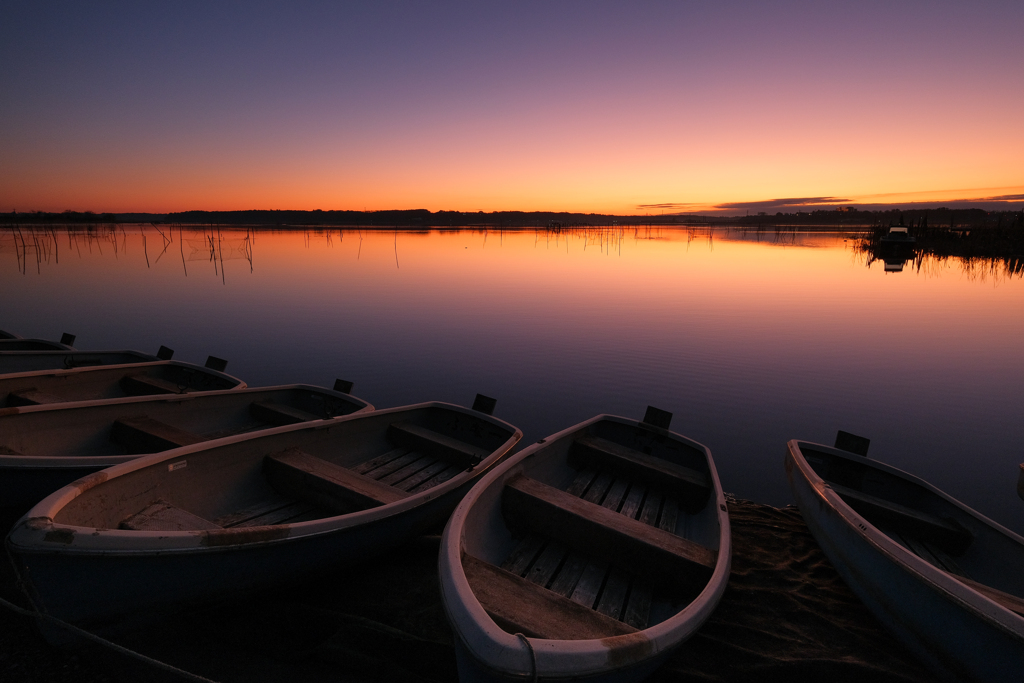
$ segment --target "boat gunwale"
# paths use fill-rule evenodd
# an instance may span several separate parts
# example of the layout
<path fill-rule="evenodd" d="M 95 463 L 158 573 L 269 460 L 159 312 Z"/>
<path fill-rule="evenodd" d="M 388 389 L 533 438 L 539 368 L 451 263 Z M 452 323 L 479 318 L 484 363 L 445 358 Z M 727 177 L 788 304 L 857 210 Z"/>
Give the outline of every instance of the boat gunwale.
<path fill-rule="evenodd" d="M 603 676 L 645 665 L 654 665 L 699 629 L 717 606 L 726 587 L 731 568 L 731 533 L 725 496 L 710 451 L 706 446 L 680 434 L 624 417 L 602 414 L 548 436 L 520 451 L 483 477 L 466 496 L 452 515 L 443 535 L 439 560 L 439 578 L 445 612 L 457 638 L 462 641 L 464 651 L 481 667 L 500 677 L 530 677 L 532 663 L 535 680 Z M 486 612 L 469 585 L 462 563 L 466 515 L 484 491 L 512 476 L 527 458 L 603 420 L 645 428 L 697 449 L 706 457 L 714 493 L 706 505 L 715 505 L 719 529 L 716 565 L 708 582 L 697 597 L 668 619 L 634 633 L 597 639 L 561 640 L 518 636 L 501 629 Z M 509 652 L 523 653 L 515 662 L 509 661 Z M 688 621 L 692 627 L 681 633 L 678 629 Z M 528 641 L 528 652 L 522 639 Z"/>
<path fill-rule="evenodd" d="M 796 467 L 818 497 L 857 534 L 863 538 L 878 552 L 901 569 L 927 585 L 931 585 L 946 597 L 982 619 L 1018 638 L 1024 638 L 1024 616 L 1019 615 L 957 579 L 950 573 L 938 568 L 899 544 L 852 508 L 805 460 L 801 446 L 806 446 L 855 462 L 863 463 L 926 489 L 931 493 L 952 504 L 961 512 L 993 530 L 1006 536 L 1024 547 L 1024 538 L 981 514 L 922 479 L 885 463 L 817 443 L 794 439 L 787 443 L 788 453 Z"/>
<path fill-rule="evenodd" d="M 156 394 L 100 399 L 0 408 L 0 426 L 5 416 L 23 414 L 44 413 L 82 408 L 123 405 L 144 405 L 152 403 L 168 403 L 192 401 L 227 395 L 231 396 L 274 391 L 305 390 L 345 399 L 363 406 L 343 416 L 323 418 L 319 421 L 374 411 L 374 406 L 363 399 L 327 388 L 306 384 L 281 385 L 235 388 L 180 394 Z M 96 466 L 106 468 L 143 457 L 147 457 L 152 454 L 79 456 L 11 455 L 0 454 L 0 472 L 7 468 L 29 466 L 33 469 L 79 468 L 85 466 Z M 262 433 L 278 427 L 269 427 L 238 435 Z M 311 425 L 315 421 L 307 421 L 299 424 Z M 211 443 L 212 439 L 202 443 Z"/>
<path fill-rule="evenodd" d="M 193 363 L 179 360 L 155 360 L 135 363 L 112 365 L 88 366 L 66 369 L 51 369 L 14 373 L 0 374 L 0 381 L 25 378 L 74 375 L 81 373 L 111 371 L 158 366 L 173 366 L 184 367 L 198 370 L 235 384 L 227 390 L 243 389 L 248 385 L 238 377 Z M 79 403 L 85 401 L 76 401 L 73 403 Z M 104 400 L 102 399 L 88 399 L 92 400 Z"/>
<path fill-rule="evenodd" d="M 46 497 L 22 517 L 7 536 L 7 547 L 20 554 L 126 555 L 133 556 L 216 552 L 250 548 L 257 544 L 297 541 L 344 531 L 397 516 L 450 493 L 495 465 L 521 439 L 521 430 L 497 418 L 457 405 L 434 401 L 380 410 L 365 411 L 323 420 L 281 426 L 246 434 L 234 435 L 135 458 L 81 478 Z M 227 529 L 171 531 L 144 531 L 86 527 L 54 522 L 53 517 L 72 500 L 93 487 L 120 476 L 170 460 L 186 458 L 194 453 L 256 439 L 295 431 L 325 429 L 347 422 L 384 415 L 432 408 L 451 409 L 492 423 L 510 432 L 509 437 L 480 462 L 438 485 L 392 503 L 360 511 L 301 522 Z M 46 542 L 48 534 L 52 538 L 73 539 L 73 542 Z M 232 544 L 231 536 L 239 537 L 240 541 Z"/>
<path fill-rule="evenodd" d="M 55 358 L 73 356 L 82 356 L 113 355 L 118 354 L 138 357 L 137 361 L 125 363 L 116 363 L 96 365 L 80 366 L 78 367 L 103 367 L 108 368 L 123 365 L 156 362 L 161 360 L 157 355 L 131 349 L 105 349 L 85 351 L 71 348 L 67 349 L 27 350 L 5 350 L 0 347 L 0 377 L 27 372 L 36 373 L 59 369 L 79 369 L 77 368 L 45 368 L 38 370 L 29 370 L 17 372 L 2 372 L 2 359 L 7 358 L 24 358 L 30 356 L 48 358 Z"/>

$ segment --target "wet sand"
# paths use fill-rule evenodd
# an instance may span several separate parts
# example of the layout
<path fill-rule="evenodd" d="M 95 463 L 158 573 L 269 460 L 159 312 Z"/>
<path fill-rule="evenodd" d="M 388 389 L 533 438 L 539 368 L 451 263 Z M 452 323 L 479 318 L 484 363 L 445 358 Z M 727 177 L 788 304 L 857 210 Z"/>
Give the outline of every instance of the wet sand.
<path fill-rule="evenodd" d="M 201 676 L 224 682 L 457 681 L 451 635 L 440 600 L 436 571 L 437 537 L 425 537 L 410 547 L 369 564 L 233 602 L 208 606 L 117 635 L 118 643 Z M 730 501 L 734 553 L 729 586 L 711 620 L 648 680 L 662 683 L 765 681 L 829 681 L 926 682 L 933 677 L 890 637 L 852 594 L 823 555 L 794 507 L 775 508 L 746 501 Z M 184 680 L 90 645 L 75 653 L 49 647 L 35 634 L 30 620 L 0 609 L 0 679 L 6 683 L 145 681 Z M 0 596 L 9 599 L 17 593 L 7 563 L 0 573 Z"/>

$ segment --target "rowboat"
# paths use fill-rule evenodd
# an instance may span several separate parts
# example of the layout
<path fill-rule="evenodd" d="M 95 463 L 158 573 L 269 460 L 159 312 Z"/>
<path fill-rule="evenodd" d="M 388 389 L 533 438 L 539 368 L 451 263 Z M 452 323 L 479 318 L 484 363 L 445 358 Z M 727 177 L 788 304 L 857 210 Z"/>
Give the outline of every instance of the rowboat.
<path fill-rule="evenodd" d="M 373 409 L 367 402 L 342 392 L 306 385 L 288 385 L 184 394 L 131 397 L 102 401 L 48 404 L 0 409 L 0 506 L 18 509 L 19 515 L 50 493 L 87 474 L 152 453 L 232 435 L 289 424 L 330 418 Z"/>
<path fill-rule="evenodd" d="M 439 565 L 443 604 L 455 635 L 460 681 L 637 681 L 648 675 L 703 624 L 719 602 L 728 580 L 731 557 L 730 527 L 724 496 L 709 449 L 667 429 L 670 414 L 651 409 L 643 422 L 602 414 L 542 440 L 518 453 L 481 480 L 454 512 L 443 536 Z"/>
<path fill-rule="evenodd" d="M 8 551 L 35 607 L 58 619 L 100 629 L 127 613 L 146 613 L 163 606 L 203 602 L 281 582 L 343 563 L 354 563 L 391 548 L 443 522 L 474 481 L 507 454 L 521 436 L 521 431 L 489 415 L 445 403 L 424 404 L 363 413 L 307 424 L 286 425 L 252 435 L 234 436 L 139 458 L 83 478 L 43 499 L 16 524 L 7 538 Z"/>
<path fill-rule="evenodd" d="M 785 467 L 795 499 L 811 532 L 846 583 L 883 624 L 944 680 L 988 682 L 1021 680 L 1024 663 L 1024 539 L 973 510 L 919 478 L 875 460 L 839 449 L 793 439 L 788 445 Z"/>
<path fill-rule="evenodd" d="M 0 375 L 15 373 L 112 365 L 131 364 L 161 360 L 158 356 L 130 350 L 98 351 L 89 352 L 73 350 L 0 350 Z"/>
<path fill-rule="evenodd" d="M 154 394 L 180 394 L 198 391 L 220 390 L 246 387 L 244 382 L 222 372 L 179 361 L 161 361 L 111 366 L 88 367 L 63 370 L 16 373 L 0 375 L 0 408 L 53 403 L 105 399 Z"/>

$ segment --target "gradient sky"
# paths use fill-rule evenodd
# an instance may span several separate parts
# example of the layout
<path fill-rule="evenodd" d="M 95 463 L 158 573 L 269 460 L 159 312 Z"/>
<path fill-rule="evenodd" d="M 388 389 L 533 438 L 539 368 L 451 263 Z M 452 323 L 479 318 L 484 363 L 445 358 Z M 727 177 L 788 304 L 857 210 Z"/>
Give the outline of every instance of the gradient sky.
<path fill-rule="evenodd" d="M 276 3 L 55 3 L 3 1 L 0 5 L 0 211 L 146 211 L 280 209 L 560 210 L 623 213 L 706 211 L 717 206 L 739 210 L 781 198 L 832 203 L 946 202 L 958 199 L 1024 198 L 1024 2 L 808 2 Z"/>

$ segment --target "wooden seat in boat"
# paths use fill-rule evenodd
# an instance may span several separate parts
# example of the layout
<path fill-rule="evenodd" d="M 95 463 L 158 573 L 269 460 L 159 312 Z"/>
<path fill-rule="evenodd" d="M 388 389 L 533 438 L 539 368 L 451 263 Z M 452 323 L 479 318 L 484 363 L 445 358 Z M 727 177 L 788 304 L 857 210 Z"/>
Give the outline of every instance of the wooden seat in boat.
<path fill-rule="evenodd" d="M 538 638 L 577 639 L 602 638 L 636 632 L 636 628 L 586 607 L 508 571 L 468 555 L 463 556 L 463 566 L 467 579 L 477 598 L 492 618 L 506 631 Z"/>
<path fill-rule="evenodd" d="M 677 498 L 645 484 L 589 468 L 581 470 L 565 492 L 521 476 L 506 483 L 503 495 L 503 512 L 510 527 L 527 533 L 500 566 L 506 574 L 474 569 L 477 583 L 489 580 L 502 586 L 483 590 L 498 595 L 515 590 L 524 604 L 547 608 L 567 619 L 577 619 L 574 609 L 562 609 L 549 593 L 620 625 L 612 628 L 604 620 L 590 620 L 591 627 L 572 638 L 606 637 L 620 634 L 622 625 L 641 630 L 649 625 L 650 611 L 656 590 L 661 595 L 694 595 L 702 590 L 715 565 L 716 553 L 673 533 L 678 525 L 687 526 Z M 524 633 L 548 633 L 547 616 L 538 622 L 533 609 L 513 610 L 501 604 L 482 603 L 490 615 L 505 628 L 517 627 Z M 520 581 L 510 581 L 506 573 L 536 587 L 528 594 Z M 559 529 L 553 527 L 559 517 L 573 521 Z M 474 584 L 474 591 L 479 597 L 481 588 Z M 624 536 L 623 547 L 615 548 Z M 638 559 L 653 556 L 655 561 Z"/>
<path fill-rule="evenodd" d="M 153 453 L 201 442 L 207 440 L 201 436 L 148 417 L 143 415 L 120 418 L 114 422 L 111 429 L 109 440 L 122 446 L 128 454 Z"/>
<path fill-rule="evenodd" d="M 902 505 L 837 484 L 829 483 L 833 490 L 840 495 L 848 505 L 875 525 L 893 528 L 901 533 L 935 545 L 954 556 L 962 555 L 973 541 L 973 537 L 967 529 L 952 519 L 944 519 L 929 513 Z"/>
<path fill-rule="evenodd" d="M 126 394 L 134 396 L 141 395 L 170 394 L 186 393 L 186 387 L 179 386 L 177 383 L 165 380 L 160 378 L 142 374 L 123 376 L 119 383 L 122 389 Z"/>
<path fill-rule="evenodd" d="M 960 567 L 958 563 L 943 550 L 934 544 L 899 531 L 890 526 L 884 524 L 878 527 L 891 538 L 922 559 L 936 567 L 947 572 L 966 585 L 976 590 L 995 602 L 1016 613 L 1024 616 L 1024 599 L 997 589 L 974 580 Z"/>
<path fill-rule="evenodd" d="M 684 580 L 706 583 L 716 564 L 716 552 L 675 534 L 644 523 L 528 477 L 517 477 L 506 483 L 502 503 L 503 514 L 510 526 L 541 534 L 582 552 L 598 557 L 622 569 L 632 571 L 656 581 L 670 582 Z"/>
<path fill-rule="evenodd" d="M 675 492 L 686 510 L 694 513 L 704 507 L 711 493 L 711 481 L 707 474 L 596 436 L 586 435 L 575 439 L 569 453 L 568 463 L 578 469 L 591 468 L 616 474 L 633 480 L 655 485 L 663 489 Z"/>
<path fill-rule="evenodd" d="M 322 419 L 314 414 L 281 403 L 269 401 L 258 401 L 250 404 L 250 414 L 262 422 L 280 426 Z"/>
<path fill-rule="evenodd" d="M 284 495 L 342 514 L 396 502 L 408 496 L 407 492 L 295 448 L 265 456 L 263 466 L 265 476 L 274 488 Z"/>
<path fill-rule="evenodd" d="M 388 429 L 388 438 L 395 444 L 426 454 L 434 455 L 455 464 L 467 467 L 480 462 L 488 453 L 487 449 L 475 446 L 455 438 L 444 435 L 424 427 L 411 423 L 392 423 Z"/>

